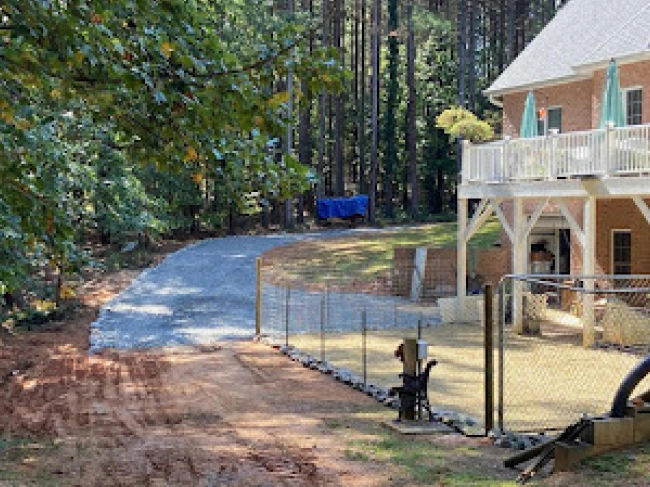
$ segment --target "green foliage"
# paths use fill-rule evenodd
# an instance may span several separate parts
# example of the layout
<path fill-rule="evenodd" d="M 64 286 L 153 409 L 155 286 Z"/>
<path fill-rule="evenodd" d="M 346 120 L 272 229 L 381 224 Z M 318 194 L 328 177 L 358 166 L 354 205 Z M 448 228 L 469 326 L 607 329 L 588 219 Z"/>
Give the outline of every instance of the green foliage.
<path fill-rule="evenodd" d="M 460 107 L 452 107 L 443 111 L 436 119 L 437 126 L 445 131 L 452 139 L 463 138 L 475 142 L 488 140 L 494 137 L 494 132 L 491 126 L 486 122 L 478 119 L 478 117 L 468 110 Z"/>
<path fill-rule="evenodd" d="M 198 210 L 212 210 L 218 223 L 229 209 L 257 204 L 269 198 L 283 199 L 309 188 L 310 172 L 290 156 L 276 155 L 277 137 L 294 114 L 289 112 L 288 93 L 274 90 L 275 82 L 291 69 L 309 94 L 324 89 L 341 90 L 344 73 L 332 52 L 323 49 L 306 56 L 307 39 L 312 26 L 307 19 L 268 16 L 269 1 L 225 0 L 216 3 L 203 0 L 104 0 L 72 2 L 33 0 L 9 0 L 0 5 L 3 42 L 0 48 L 0 182 L 0 284 L 3 294 L 30 287 L 30 283 L 48 272 L 67 273 L 77 271 L 85 263 L 81 245 L 89 230 L 115 240 L 194 225 Z"/>
<path fill-rule="evenodd" d="M 447 133 L 454 139 L 460 138 L 476 142 L 491 140 L 494 136 L 494 132 L 491 126 L 487 122 L 480 120 L 466 120 L 462 120 L 452 126 Z"/>

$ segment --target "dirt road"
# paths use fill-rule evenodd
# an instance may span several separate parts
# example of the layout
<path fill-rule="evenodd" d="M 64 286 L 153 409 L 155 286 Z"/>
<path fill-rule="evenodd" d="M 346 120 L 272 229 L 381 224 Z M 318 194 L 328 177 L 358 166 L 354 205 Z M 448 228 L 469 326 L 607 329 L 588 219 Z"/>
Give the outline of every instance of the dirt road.
<path fill-rule="evenodd" d="M 225 347 L 187 347 L 161 351 L 134 352 L 108 351 L 92 356 L 77 352 L 57 354 L 37 367 L 11 375 L 2 387 L 0 426 L 5 434 L 15 437 L 56 437 L 56 447 L 44 461 L 26 462 L 23 476 L 60 480 L 60 485 L 99 486 L 168 486 L 382 485 L 386 483 L 386 466 L 376 470 L 372 464 L 352 462 L 345 458 L 345 445 L 338 445 L 323 424 L 328 420 L 376 407 L 371 400 L 315 372 L 306 370 L 263 345 L 231 342 Z"/>

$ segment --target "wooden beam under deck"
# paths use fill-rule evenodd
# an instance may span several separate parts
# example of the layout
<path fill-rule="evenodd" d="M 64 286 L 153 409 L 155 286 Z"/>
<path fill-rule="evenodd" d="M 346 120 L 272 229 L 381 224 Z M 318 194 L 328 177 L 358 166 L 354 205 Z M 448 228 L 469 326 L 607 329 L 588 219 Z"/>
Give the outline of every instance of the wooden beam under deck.
<path fill-rule="evenodd" d="M 498 184 L 464 184 L 458 187 L 459 197 L 465 199 L 481 199 L 488 198 L 492 199 L 531 198 L 585 198 L 589 197 L 604 198 L 630 198 L 634 196 L 650 197 L 650 177 L 645 176 L 639 177 L 629 177 L 586 178 L 580 179 L 561 179 L 550 181 L 526 181 Z"/>

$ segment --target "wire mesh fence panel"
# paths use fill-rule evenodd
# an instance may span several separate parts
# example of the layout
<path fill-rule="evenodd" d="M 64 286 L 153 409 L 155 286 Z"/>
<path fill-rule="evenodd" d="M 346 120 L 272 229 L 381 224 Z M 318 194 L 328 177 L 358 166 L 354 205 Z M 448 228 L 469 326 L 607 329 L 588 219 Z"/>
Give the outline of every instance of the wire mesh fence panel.
<path fill-rule="evenodd" d="M 484 396 L 483 392 L 484 376 L 484 362 L 483 329 L 478 323 L 448 323 L 423 328 L 422 335 L 429 345 L 429 357 L 435 359 L 439 362 L 433 369 L 430 378 L 429 395 L 431 404 L 436 408 L 462 413 L 470 417 L 475 421 L 482 424 L 484 413 Z"/>
<path fill-rule="evenodd" d="M 584 414 L 601 415 L 608 412 L 617 389 L 626 375 L 650 349 L 650 277 L 640 276 L 522 276 L 506 278 L 499 291 L 504 293 L 504 308 L 501 312 L 502 350 L 500 406 L 504 429 L 514 431 L 532 431 L 564 428 Z M 645 378 L 637 388 L 637 392 L 650 389 L 650 379 Z"/>
<path fill-rule="evenodd" d="M 428 359 L 436 359 L 439 363 L 431 371 L 429 386 L 430 403 L 435 410 L 459 413 L 473 419 L 478 424 L 483 423 L 484 405 L 484 365 L 483 328 L 478 321 L 470 324 L 443 324 L 441 308 L 438 298 L 414 299 L 411 283 L 407 286 L 383 275 L 361 281 L 338 270 L 297 269 L 292 266 L 267 268 L 263 279 L 262 333 L 270 333 L 314 358 L 338 369 L 345 369 L 356 379 L 365 379 L 366 383 L 383 388 L 400 385 L 403 365 L 395 355 L 395 351 L 405 338 L 420 338 L 428 342 Z M 473 310 L 481 300 L 472 298 Z M 472 313 L 477 321 L 480 313 Z"/>
<path fill-rule="evenodd" d="M 261 314 L 260 318 L 263 323 L 263 333 L 272 337 L 280 341 L 280 339 L 284 340 L 286 313 L 286 298 L 287 288 L 276 285 L 266 282 L 262 282 L 261 286 L 262 288 L 261 293 L 263 297 L 261 301 Z"/>
<path fill-rule="evenodd" d="M 358 376 L 362 375 L 362 335 L 361 337 L 363 303 L 362 296 L 335 291 L 328 294 L 327 317 L 325 338 L 326 360 L 337 367 L 345 369 Z"/>
<path fill-rule="evenodd" d="M 320 353 L 321 349 L 320 342 L 321 321 L 324 304 L 325 293 L 314 291 L 307 291 L 300 289 L 293 288 L 287 305 L 289 309 L 289 338 L 288 343 L 315 358 L 320 360 Z"/>
<path fill-rule="evenodd" d="M 392 386 L 398 386 L 401 382 L 399 376 L 403 368 L 402 364 L 396 356 L 395 351 L 405 338 L 417 338 L 417 315 L 403 311 L 406 306 L 402 300 L 394 300 L 380 304 L 376 303 L 367 310 L 366 352 L 367 356 L 367 378 L 370 383 L 379 386 L 388 388 Z"/>

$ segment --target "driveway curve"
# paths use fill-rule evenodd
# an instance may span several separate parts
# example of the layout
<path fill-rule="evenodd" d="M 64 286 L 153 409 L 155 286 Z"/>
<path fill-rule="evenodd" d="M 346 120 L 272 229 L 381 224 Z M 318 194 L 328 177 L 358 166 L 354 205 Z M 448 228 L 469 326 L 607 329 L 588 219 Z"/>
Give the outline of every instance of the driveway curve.
<path fill-rule="evenodd" d="M 349 233 L 377 231 L 362 229 L 299 234 L 278 234 L 262 236 L 239 236 L 207 240 L 189 246 L 169 256 L 157 267 L 144 271 L 127 289 L 102 309 L 91 329 L 91 351 L 107 347 L 124 348 L 182 345 L 201 345 L 223 340 L 250 338 L 255 333 L 256 257 L 274 247 L 302 240 L 334 237 Z"/>

